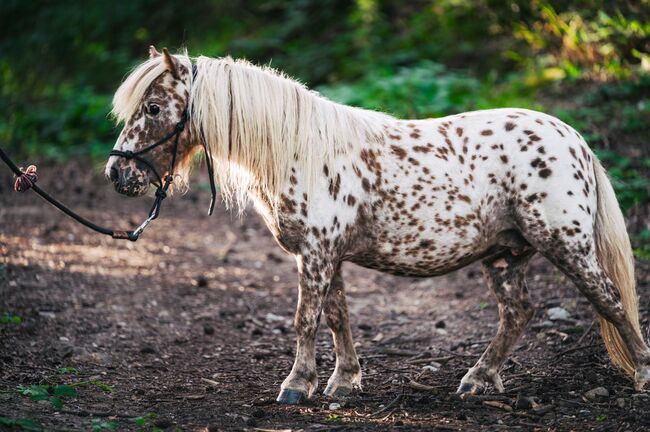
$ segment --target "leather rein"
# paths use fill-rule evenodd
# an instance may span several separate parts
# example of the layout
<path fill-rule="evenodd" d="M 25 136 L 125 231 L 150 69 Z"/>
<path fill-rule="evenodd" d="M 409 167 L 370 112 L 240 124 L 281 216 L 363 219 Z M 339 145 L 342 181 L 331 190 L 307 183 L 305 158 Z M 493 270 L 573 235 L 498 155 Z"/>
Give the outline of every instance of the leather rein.
<path fill-rule="evenodd" d="M 155 176 L 157 189 L 155 193 L 155 199 L 146 219 L 136 228 L 128 231 L 111 229 L 97 224 L 83 217 L 52 196 L 35 184 L 38 178 L 36 174 L 36 166 L 31 165 L 25 170 L 18 167 L 0 147 L 0 157 L 16 176 L 14 191 L 21 192 L 31 189 L 48 202 L 81 224 L 101 234 L 108 235 L 115 239 L 127 239 L 131 241 L 136 241 L 148 225 L 157 218 L 160 212 L 162 201 L 166 198 L 169 187 L 173 181 L 180 135 L 184 130 L 189 118 L 187 106 L 183 112 L 181 118 L 170 132 L 154 143 L 138 151 L 132 151 L 112 150 L 109 155 L 138 161 L 145 165 Z M 173 139 L 172 158 L 168 172 L 163 179 L 152 163 L 142 156 Z M 216 189 L 213 172 L 213 163 L 211 155 L 208 150 L 205 140 L 201 139 L 204 149 L 212 196 L 209 208 L 208 214 L 212 215 L 216 199 Z M 196 76 L 197 72 L 196 65 L 193 65 L 192 70 L 193 80 Z"/>

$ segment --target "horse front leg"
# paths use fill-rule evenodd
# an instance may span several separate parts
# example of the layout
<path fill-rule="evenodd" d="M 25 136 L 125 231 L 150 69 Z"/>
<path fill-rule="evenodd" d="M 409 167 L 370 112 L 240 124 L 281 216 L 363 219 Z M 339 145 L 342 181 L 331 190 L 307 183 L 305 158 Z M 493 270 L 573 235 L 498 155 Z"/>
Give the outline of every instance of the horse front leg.
<path fill-rule="evenodd" d="M 335 370 L 329 379 L 327 386 L 324 391 L 325 395 L 334 398 L 348 396 L 354 388 L 361 388 L 361 370 L 357 355 L 355 351 L 349 320 L 348 309 L 345 294 L 340 265 L 336 269 L 325 302 L 324 310 L 327 324 L 332 333 L 336 358 Z"/>
<path fill-rule="evenodd" d="M 323 305 L 323 300 L 328 290 L 334 271 L 334 266 L 321 258 L 299 255 L 297 259 L 300 278 L 298 304 L 294 322 L 297 338 L 297 345 L 294 364 L 290 373 L 281 385 L 281 390 L 276 402 L 287 404 L 299 404 L 310 398 L 317 387 L 318 383 L 315 354 L 315 345 L 317 332 Z"/>

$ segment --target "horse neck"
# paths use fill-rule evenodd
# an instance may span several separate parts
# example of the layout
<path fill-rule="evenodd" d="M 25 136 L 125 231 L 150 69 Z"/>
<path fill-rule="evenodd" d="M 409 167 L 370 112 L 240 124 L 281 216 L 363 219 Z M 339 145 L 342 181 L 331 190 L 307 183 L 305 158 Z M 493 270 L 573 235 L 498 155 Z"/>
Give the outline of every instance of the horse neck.
<path fill-rule="evenodd" d="M 206 99 L 197 103 L 203 111 L 196 121 L 195 128 L 205 133 L 209 150 L 214 158 L 216 177 L 226 194 L 226 201 L 234 196 L 238 204 L 243 205 L 249 191 L 261 202 L 268 203 L 275 210 L 282 190 L 292 175 L 291 170 L 310 186 L 315 178 L 321 174 L 325 164 L 331 164 L 338 156 L 356 152 L 366 141 L 383 134 L 382 122 L 391 118 L 382 114 L 340 105 L 320 97 L 297 83 L 268 71 L 225 61 L 206 65 L 214 76 L 206 76 L 211 82 L 201 81 L 201 66 L 199 70 L 199 89 L 213 94 L 196 93 L 197 99 Z"/>

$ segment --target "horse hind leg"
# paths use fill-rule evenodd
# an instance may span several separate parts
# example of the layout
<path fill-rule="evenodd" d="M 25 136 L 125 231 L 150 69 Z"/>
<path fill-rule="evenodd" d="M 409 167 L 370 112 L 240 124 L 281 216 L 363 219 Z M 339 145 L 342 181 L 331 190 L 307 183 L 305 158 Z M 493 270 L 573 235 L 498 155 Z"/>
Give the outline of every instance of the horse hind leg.
<path fill-rule="evenodd" d="M 497 391 L 503 392 L 504 388 L 498 371 L 510 352 L 533 315 L 534 310 L 529 300 L 528 291 L 525 280 L 525 272 L 531 257 L 535 254 L 535 250 L 527 244 L 518 233 L 509 232 L 500 243 L 508 245 L 496 254 L 484 260 L 482 264 L 485 279 L 490 289 L 498 301 L 499 317 L 499 324 L 497 333 L 475 365 L 464 376 L 457 391 L 463 397 L 469 394 L 480 394 L 491 384 Z"/>
<path fill-rule="evenodd" d="M 617 289 L 599 262 L 592 247 L 587 254 L 576 253 L 577 250 L 587 251 L 585 245 L 575 245 L 571 248 L 563 247 L 553 247 L 541 252 L 572 281 L 593 306 L 600 318 L 602 335 L 613 362 L 619 366 L 634 379 L 636 389 L 641 390 L 650 379 L 650 350 L 643 338 L 638 327 L 626 312 Z"/>
<path fill-rule="evenodd" d="M 354 346 L 350 327 L 348 310 L 340 266 L 338 266 L 324 303 L 324 311 L 327 324 L 332 333 L 336 358 L 335 370 L 329 379 L 324 391 L 324 395 L 334 398 L 344 397 L 348 395 L 356 388 L 361 388 L 361 370 Z"/>

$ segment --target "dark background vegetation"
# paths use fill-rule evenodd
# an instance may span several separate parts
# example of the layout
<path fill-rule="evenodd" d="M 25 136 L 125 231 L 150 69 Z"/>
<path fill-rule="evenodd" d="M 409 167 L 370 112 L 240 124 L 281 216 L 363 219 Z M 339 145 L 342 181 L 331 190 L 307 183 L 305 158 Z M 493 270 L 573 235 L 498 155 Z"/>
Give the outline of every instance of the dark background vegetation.
<path fill-rule="evenodd" d="M 650 1 L 443 0 L 439 1 L 355 0 L 160 1 L 144 0 L 79 2 L 4 0 L 0 6 L 0 142 L 19 157 L 66 159 L 75 155 L 103 159 L 113 144 L 117 130 L 107 115 L 112 94 L 129 69 L 145 58 L 149 43 L 176 50 L 186 47 L 191 55 L 246 57 L 258 63 L 271 63 L 336 101 L 386 111 L 405 118 L 438 116 L 474 109 L 514 106 L 544 110 L 561 118 L 582 132 L 611 170 L 624 210 L 647 205 L 650 195 Z M 650 231 L 644 221 L 633 221 L 638 256 L 650 258 Z"/>

